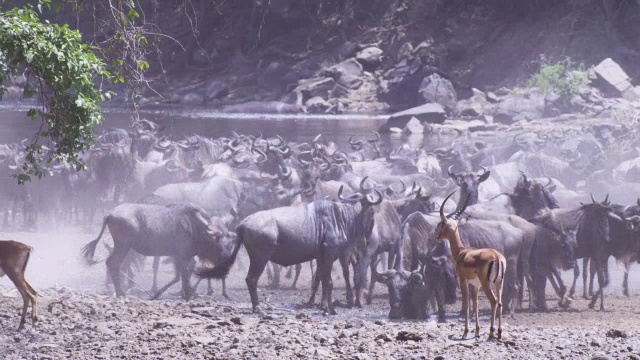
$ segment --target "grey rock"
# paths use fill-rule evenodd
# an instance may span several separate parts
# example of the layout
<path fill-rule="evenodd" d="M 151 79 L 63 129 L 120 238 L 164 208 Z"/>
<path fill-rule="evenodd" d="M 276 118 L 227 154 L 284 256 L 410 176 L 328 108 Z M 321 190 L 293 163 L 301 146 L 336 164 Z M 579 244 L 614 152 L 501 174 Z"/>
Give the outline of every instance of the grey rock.
<path fill-rule="evenodd" d="M 439 76 L 438 74 L 433 74 L 424 78 L 421 83 L 418 90 L 426 102 L 437 103 L 443 106 L 448 112 L 452 112 L 456 110 L 457 95 L 452 83 L 448 80 Z"/>
<path fill-rule="evenodd" d="M 165 319 L 159 320 L 154 323 L 153 327 L 156 329 L 168 327 L 181 327 L 192 326 L 197 325 L 203 323 L 200 321 L 195 319 L 187 318 L 167 318 Z"/>
<path fill-rule="evenodd" d="M 305 104 L 307 111 L 311 113 L 326 113 L 332 106 L 332 105 L 321 97 L 317 96 L 308 100 Z"/>
<path fill-rule="evenodd" d="M 624 331 L 616 329 L 611 329 L 607 331 L 606 336 L 610 338 L 627 338 L 628 336 L 628 334 Z"/>
<path fill-rule="evenodd" d="M 617 63 L 610 58 L 607 58 L 600 63 L 593 69 L 597 78 L 595 85 L 601 90 L 609 95 L 618 96 L 622 96 L 623 93 L 632 87 L 629 76 L 625 72 Z"/>
<path fill-rule="evenodd" d="M 490 91 L 486 93 L 486 98 L 489 102 L 494 103 L 498 103 L 500 100 L 500 98 L 494 93 Z"/>
<path fill-rule="evenodd" d="M 423 134 L 424 132 L 424 127 L 420 121 L 416 117 L 412 117 L 406 125 L 402 131 L 406 134 Z"/>
<path fill-rule="evenodd" d="M 477 117 L 492 112 L 494 107 L 487 99 L 486 95 L 481 91 L 477 89 L 473 88 L 472 91 L 472 96 L 468 99 L 458 101 L 456 106 L 458 114 L 461 116 Z"/>
<path fill-rule="evenodd" d="M 229 88 L 226 82 L 217 80 L 213 80 L 205 87 L 204 92 L 206 100 L 221 99 L 229 93 Z"/>
<path fill-rule="evenodd" d="M 391 127 L 395 127 L 403 129 L 410 120 L 415 117 L 422 123 L 428 123 L 441 124 L 445 121 L 446 114 L 442 106 L 436 103 L 430 103 L 402 111 L 391 115 L 387 122 L 380 127 L 380 132 L 388 132 Z"/>
<path fill-rule="evenodd" d="M 383 50 L 377 47 L 369 47 L 360 51 L 356 56 L 356 60 L 365 66 L 376 66 L 380 64 L 382 60 Z"/>
<path fill-rule="evenodd" d="M 321 78 L 314 78 L 302 80 L 298 82 L 298 85 L 294 91 L 302 91 L 305 96 L 309 98 L 317 97 L 318 96 L 327 99 L 330 97 L 331 93 L 334 88 L 336 84 L 335 80 L 330 77 L 325 77 Z"/>
<path fill-rule="evenodd" d="M 320 75 L 322 76 L 331 77 L 338 83 L 349 89 L 356 89 L 362 85 L 362 81 L 361 77 L 363 74 L 363 67 L 355 58 L 351 58 L 321 71 Z"/>
<path fill-rule="evenodd" d="M 182 97 L 181 103 L 187 105 L 195 105 L 202 104 L 204 100 L 203 96 L 194 92 L 190 92 Z"/>
<path fill-rule="evenodd" d="M 397 54 L 397 61 L 399 61 L 410 58 L 412 55 L 413 51 L 413 47 L 411 43 L 409 42 L 404 42 L 400 47 Z"/>
<path fill-rule="evenodd" d="M 512 124 L 518 121 L 539 119 L 543 117 L 545 105 L 545 96 L 541 90 L 534 88 L 523 94 L 513 94 L 507 97 L 497 105 L 496 111 L 494 115 L 494 121 L 507 124 Z"/>

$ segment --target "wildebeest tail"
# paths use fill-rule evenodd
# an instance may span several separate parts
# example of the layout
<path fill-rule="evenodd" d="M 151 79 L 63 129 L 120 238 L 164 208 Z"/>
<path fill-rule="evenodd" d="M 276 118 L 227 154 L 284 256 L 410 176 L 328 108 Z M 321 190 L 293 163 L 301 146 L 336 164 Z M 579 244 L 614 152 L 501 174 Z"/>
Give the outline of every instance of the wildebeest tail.
<path fill-rule="evenodd" d="M 97 238 L 89 243 L 83 247 L 81 251 L 83 257 L 88 265 L 92 265 L 97 263 L 94 259 L 93 260 L 96 248 L 103 234 L 108 223 L 109 216 L 104 218 L 102 228 Z"/>
<path fill-rule="evenodd" d="M 236 259 L 238 253 L 243 243 L 242 233 L 242 229 L 238 228 L 233 251 L 231 255 L 226 258 L 222 258 L 217 265 L 212 268 L 199 268 L 194 271 L 196 275 L 202 278 L 210 278 L 221 279 L 226 278 L 230 270 Z"/>

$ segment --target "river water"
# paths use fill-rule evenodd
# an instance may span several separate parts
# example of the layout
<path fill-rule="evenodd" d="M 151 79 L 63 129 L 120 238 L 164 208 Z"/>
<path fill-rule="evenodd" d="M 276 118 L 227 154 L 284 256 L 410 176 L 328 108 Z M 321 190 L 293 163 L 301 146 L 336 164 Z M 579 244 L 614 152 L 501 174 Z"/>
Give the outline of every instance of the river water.
<path fill-rule="evenodd" d="M 274 114 L 226 114 L 205 109 L 169 108 L 160 108 L 139 111 L 140 117 L 157 123 L 165 128 L 164 134 L 178 138 L 188 135 L 196 134 L 214 138 L 222 136 L 229 136 L 234 132 L 251 135 L 282 136 L 289 141 L 309 141 L 319 134 L 323 134 L 325 140 L 335 141 L 341 148 L 349 149 L 348 140 L 350 136 L 373 138 L 372 132 L 378 129 L 388 118 L 384 115 L 356 115 Z M 24 139 L 32 139 L 40 125 L 40 121 L 33 121 L 25 115 L 28 107 L 15 105 L 0 104 L 0 143 L 20 142 Z M 400 134 L 382 134 L 382 143 L 386 145 L 397 146 L 409 141 L 414 147 L 428 144 L 432 147 L 450 144 L 451 138 L 412 136 L 408 138 Z M 122 110 L 105 109 L 104 113 L 105 119 L 104 123 L 96 128 L 98 133 L 106 128 L 128 128 L 132 120 L 130 113 Z"/>

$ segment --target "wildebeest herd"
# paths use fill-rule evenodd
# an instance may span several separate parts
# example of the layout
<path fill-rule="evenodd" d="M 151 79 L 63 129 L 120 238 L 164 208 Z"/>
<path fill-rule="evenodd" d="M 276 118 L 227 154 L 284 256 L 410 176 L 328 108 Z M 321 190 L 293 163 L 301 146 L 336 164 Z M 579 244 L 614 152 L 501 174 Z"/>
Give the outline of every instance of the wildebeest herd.
<path fill-rule="evenodd" d="M 64 164 L 55 165 L 53 176 L 18 187 L 12 175 L 24 158 L 24 143 L 0 145 L 2 169 L 3 227 L 18 229 L 20 216 L 25 229 L 45 228 L 58 223 L 78 223 L 88 230 L 97 231 L 96 213 L 105 213 L 99 236 L 81 250 L 89 264 L 107 227 L 113 240 L 105 265 L 118 297 L 127 294 L 122 274 L 131 280 L 145 256 L 154 256 L 154 273 L 158 269 L 160 257 L 169 257 L 175 267 L 175 279 L 158 290 L 154 275 L 153 298 L 157 298 L 172 285 L 182 281 L 182 296 L 188 300 L 195 293 L 190 281 L 194 272 L 198 279 L 225 279 L 243 248 L 249 259 L 246 281 L 254 311 L 259 311 L 258 280 L 266 269 L 273 286 L 279 286 L 281 267 L 295 266 L 296 283 L 303 263 L 315 263 L 309 304 L 314 304 L 318 286 L 322 285 L 321 308 L 334 315 L 332 267 L 339 259 L 346 288 L 346 305 L 360 307 L 370 303 L 376 282 L 387 285 L 389 297 L 389 318 L 423 319 L 436 310 L 439 321 L 444 321 L 445 305 L 455 302 L 460 283 L 471 284 L 472 299 L 489 278 L 503 292 L 492 306 L 512 315 L 527 295 L 529 310 L 547 310 L 545 289 L 548 280 L 554 288 L 561 307 L 570 306 L 580 272 L 577 259 L 583 259 L 583 296 L 605 310 L 605 289 L 609 282 L 608 259 L 612 256 L 625 264 L 625 294 L 629 267 L 640 258 L 640 200 L 631 202 L 629 194 L 639 194 L 640 154 L 631 150 L 613 159 L 607 149 L 612 140 L 595 127 L 521 133 L 493 142 L 467 140 L 444 147 L 384 146 L 378 133 L 350 137 L 348 150 L 321 135 L 307 142 L 287 141 L 281 137 L 235 134 L 215 139 L 197 135 L 174 140 L 153 122 L 144 120 L 134 123 L 130 129 L 104 130 L 92 150 L 83 155 L 90 171 L 78 171 Z M 463 264 L 458 255 L 461 251 L 438 239 L 446 237 L 446 227 L 468 247 L 493 250 Z M 461 275 L 465 268 L 483 269 L 484 275 L 467 280 Z M 562 281 L 561 272 L 571 270 L 575 278 L 569 289 Z M 458 195 L 457 206 L 443 200 L 456 189 Z M 597 274 L 597 291 L 591 291 Z"/>

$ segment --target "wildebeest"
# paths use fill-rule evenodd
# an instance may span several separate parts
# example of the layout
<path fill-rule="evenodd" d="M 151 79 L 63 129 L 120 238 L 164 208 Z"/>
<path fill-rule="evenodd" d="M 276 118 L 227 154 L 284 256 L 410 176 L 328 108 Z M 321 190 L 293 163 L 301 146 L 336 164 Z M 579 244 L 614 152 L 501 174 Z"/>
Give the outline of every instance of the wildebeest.
<path fill-rule="evenodd" d="M 191 274 L 190 263 L 195 256 L 215 264 L 217 260 L 216 248 L 214 243 L 225 239 L 215 239 L 206 212 L 193 205 L 187 204 L 173 204 L 165 206 L 141 204 L 130 204 L 126 203 L 118 206 L 108 215 L 104 218 L 102 228 L 97 238 L 86 245 L 82 250 L 83 258 L 90 264 L 94 263 L 93 259 L 96 247 L 108 225 L 114 244 L 114 249 L 106 261 L 116 292 L 116 296 L 124 296 L 120 279 L 120 268 L 128 253 L 132 249 L 145 256 L 169 256 L 173 258 L 177 270 L 175 278 L 154 295 L 153 299 L 157 298 L 167 289 L 182 279 L 182 295 L 186 300 L 191 297 L 192 291 L 189 281 Z"/>
<path fill-rule="evenodd" d="M 325 200 L 315 201 L 303 207 L 282 207 L 255 213 L 242 220 L 236 230 L 237 236 L 233 241 L 218 241 L 218 252 L 227 254 L 214 268 L 198 270 L 198 275 L 207 278 L 225 278 L 240 248 L 244 244 L 250 259 L 250 266 L 246 280 L 250 295 L 254 312 L 258 311 L 257 283 L 269 260 L 284 267 L 317 259 L 317 276 L 321 278 L 323 289 L 322 307 L 330 313 L 335 314 L 331 293 L 332 289 L 331 270 L 333 263 L 358 236 L 358 231 L 372 231 L 374 206 L 382 203 L 382 195 L 375 189 L 376 196 L 357 194 L 350 198 L 354 203 L 337 203 Z M 370 226 L 358 226 L 364 222 Z"/>

